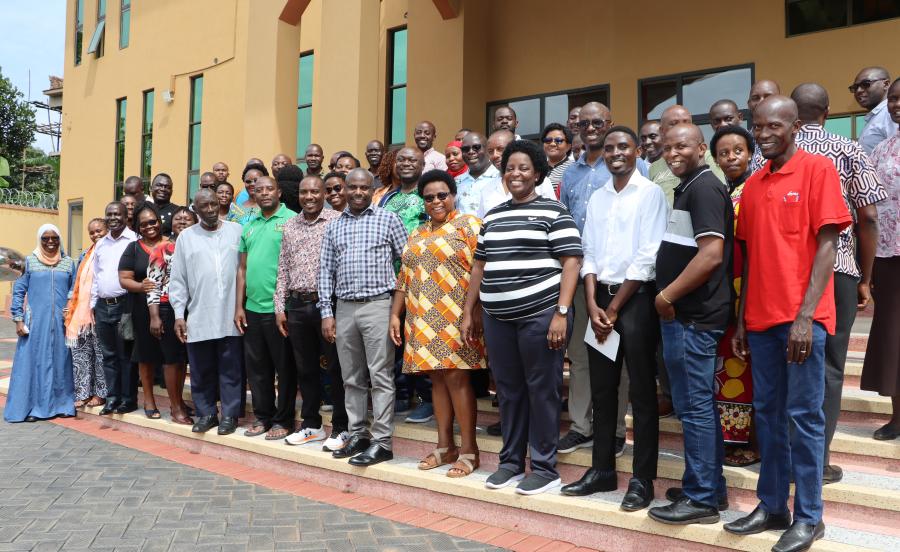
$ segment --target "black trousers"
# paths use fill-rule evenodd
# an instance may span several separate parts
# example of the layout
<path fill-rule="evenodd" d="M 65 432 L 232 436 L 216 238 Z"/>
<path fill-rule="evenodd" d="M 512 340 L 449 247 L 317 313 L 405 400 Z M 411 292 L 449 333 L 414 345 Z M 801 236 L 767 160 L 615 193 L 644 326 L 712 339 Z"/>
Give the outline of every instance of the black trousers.
<path fill-rule="evenodd" d="M 828 465 L 830 458 L 829 450 L 836 428 L 841 409 L 841 401 L 845 367 L 852 327 L 857 313 L 857 278 L 840 272 L 834 272 L 834 295 L 836 310 L 836 329 L 834 335 L 826 335 L 825 344 L 825 391 L 823 407 L 825 418 L 825 450 L 824 465 Z"/>
<path fill-rule="evenodd" d="M 124 341 L 119 335 L 118 326 L 126 307 L 126 296 L 122 296 L 117 304 L 107 304 L 104 299 L 99 298 L 94 308 L 95 324 L 95 331 L 99 342 L 103 360 L 103 369 L 108 391 L 107 398 L 107 404 L 112 407 L 121 406 L 137 406 L 137 390 L 138 376 L 137 365 L 131 363 L 131 350 L 133 343 Z"/>
<path fill-rule="evenodd" d="M 222 416 L 238 418 L 242 416 L 241 399 L 245 392 L 242 382 L 242 367 L 243 361 L 242 338 L 233 336 L 191 343 L 187 343 L 187 352 L 191 368 L 191 394 L 198 416 L 217 415 L 217 397 L 221 403 Z"/>
<path fill-rule="evenodd" d="M 318 428 L 322 426 L 322 418 L 319 412 L 322 394 L 320 360 L 324 356 L 331 383 L 330 392 L 333 408 L 331 428 L 339 432 L 347 430 L 348 420 L 344 400 L 344 391 L 340 365 L 335 344 L 325 341 L 321 332 L 321 318 L 316 303 L 302 300 L 298 298 L 289 298 L 286 312 L 289 331 L 289 339 L 293 354 L 302 402 L 301 412 L 302 428 Z M 289 406 L 292 412 L 295 407 L 295 394 Z"/>
<path fill-rule="evenodd" d="M 244 335 L 244 352 L 248 382 L 250 386 L 252 404 L 255 417 L 266 426 L 278 425 L 290 431 L 294 430 L 294 410 L 297 388 L 295 368 L 289 360 L 288 340 L 278 332 L 274 313 L 257 313 L 246 310 L 247 324 Z M 276 396 L 276 374 L 278 384 Z"/>
<path fill-rule="evenodd" d="M 640 479 L 655 479 L 657 475 L 659 421 L 656 394 L 656 353 L 660 339 L 659 321 L 654 305 L 654 295 L 648 287 L 633 295 L 620 311 L 614 326 L 615 331 L 621 336 L 617 359 L 613 361 L 589 346 L 588 353 L 593 409 L 593 422 L 594 428 L 592 465 L 595 469 L 606 471 L 615 470 L 615 438 L 617 423 L 618 390 L 623 360 L 627 367 L 629 378 L 629 395 L 634 421 L 634 445 L 633 476 Z M 609 293 L 606 285 L 598 284 L 595 298 L 599 307 L 606 309 L 613 298 Z"/>

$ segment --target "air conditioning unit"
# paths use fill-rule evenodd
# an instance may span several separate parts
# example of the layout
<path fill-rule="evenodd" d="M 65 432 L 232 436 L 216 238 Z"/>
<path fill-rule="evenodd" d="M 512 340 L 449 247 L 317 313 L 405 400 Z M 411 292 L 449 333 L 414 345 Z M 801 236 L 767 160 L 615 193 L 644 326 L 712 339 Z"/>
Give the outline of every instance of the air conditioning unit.
<path fill-rule="evenodd" d="M 170 90 L 164 90 L 162 93 L 162 97 L 165 102 L 168 103 L 172 103 L 174 100 L 174 91 Z"/>

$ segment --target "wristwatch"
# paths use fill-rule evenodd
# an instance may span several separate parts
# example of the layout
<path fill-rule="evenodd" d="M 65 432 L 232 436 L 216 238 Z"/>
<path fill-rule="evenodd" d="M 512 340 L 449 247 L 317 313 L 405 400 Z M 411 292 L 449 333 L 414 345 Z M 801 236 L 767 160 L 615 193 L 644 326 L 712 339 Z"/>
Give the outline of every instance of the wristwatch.
<path fill-rule="evenodd" d="M 565 317 L 568 313 L 570 307 L 563 305 L 557 305 L 556 308 L 556 312 L 561 315 Z"/>

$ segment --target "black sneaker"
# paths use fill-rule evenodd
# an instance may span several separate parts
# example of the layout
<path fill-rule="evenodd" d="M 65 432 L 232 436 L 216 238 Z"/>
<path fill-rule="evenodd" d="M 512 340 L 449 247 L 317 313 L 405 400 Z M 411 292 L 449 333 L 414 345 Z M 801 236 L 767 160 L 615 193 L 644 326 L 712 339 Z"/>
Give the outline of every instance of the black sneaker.
<path fill-rule="evenodd" d="M 615 455 L 616 458 L 623 456 L 625 451 L 626 443 L 626 439 L 624 438 L 617 437 L 615 442 L 616 446 Z"/>
<path fill-rule="evenodd" d="M 570 453 L 580 448 L 587 448 L 592 447 L 593 443 L 592 436 L 585 436 L 575 431 L 570 431 L 559 439 L 558 448 L 558 453 Z"/>
<path fill-rule="evenodd" d="M 542 493 L 546 491 L 560 486 L 561 482 L 561 478 L 549 479 L 533 473 L 529 473 L 516 487 L 515 492 L 522 495 L 533 495 Z"/>
<path fill-rule="evenodd" d="M 488 477 L 485 483 L 485 487 L 489 489 L 501 489 L 511 484 L 522 480 L 525 476 L 524 472 L 517 473 L 504 468 L 499 468 L 497 471 Z"/>

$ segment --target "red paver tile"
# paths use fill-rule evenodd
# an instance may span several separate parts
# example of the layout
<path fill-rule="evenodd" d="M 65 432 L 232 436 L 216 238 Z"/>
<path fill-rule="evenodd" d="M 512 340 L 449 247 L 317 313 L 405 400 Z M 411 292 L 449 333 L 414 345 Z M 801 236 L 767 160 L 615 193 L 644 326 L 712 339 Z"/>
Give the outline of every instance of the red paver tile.
<path fill-rule="evenodd" d="M 532 535 L 512 546 L 510 549 L 516 552 L 533 552 L 552 542 L 552 539 L 540 536 Z"/>
<path fill-rule="evenodd" d="M 380 510 L 373 514 L 380 517 L 394 521 L 401 522 L 401 519 L 406 512 L 413 511 L 410 515 L 417 515 L 418 511 L 408 505 L 396 503 Z"/>
<path fill-rule="evenodd" d="M 510 548 L 514 545 L 524 540 L 529 537 L 529 535 L 514 531 L 509 531 L 489 541 L 487 543 L 503 548 Z"/>
<path fill-rule="evenodd" d="M 479 530 L 467 536 L 468 539 L 480 542 L 487 543 L 493 539 L 509 531 L 503 528 L 492 526 L 487 527 Z"/>
<path fill-rule="evenodd" d="M 433 512 L 421 511 L 416 516 L 404 522 L 418 527 L 425 527 L 447 517 L 446 515 Z"/>
<path fill-rule="evenodd" d="M 344 505 L 345 507 L 364 513 L 371 513 L 395 504 L 390 501 L 374 497 L 361 496 L 357 499 Z"/>
<path fill-rule="evenodd" d="M 568 552 L 599 552 L 599 550 L 598 549 L 594 549 L 583 547 L 579 547 L 571 550 Z"/>
<path fill-rule="evenodd" d="M 349 503 L 355 500 L 361 496 L 356 493 L 340 493 L 344 496 L 336 496 L 331 500 L 327 501 L 331 504 L 338 506 L 344 506 Z"/>
<path fill-rule="evenodd" d="M 483 529 L 489 527 L 486 525 L 478 522 L 468 521 L 460 525 L 452 528 L 445 532 L 451 535 L 463 538 Z"/>
<path fill-rule="evenodd" d="M 574 544 L 562 541 L 553 541 L 549 543 L 538 549 L 538 552 L 571 552 L 575 548 Z"/>
<path fill-rule="evenodd" d="M 465 520 L 453 517 L 447 517 L 443 519 L 438 521 L 437 521 L 430 525 L 424 526 L 429 529 L 446 533 L 448 530 L 462 525 L 467 522 Z"/>

